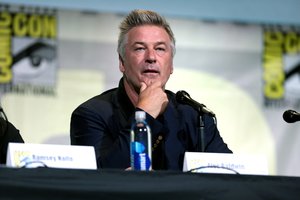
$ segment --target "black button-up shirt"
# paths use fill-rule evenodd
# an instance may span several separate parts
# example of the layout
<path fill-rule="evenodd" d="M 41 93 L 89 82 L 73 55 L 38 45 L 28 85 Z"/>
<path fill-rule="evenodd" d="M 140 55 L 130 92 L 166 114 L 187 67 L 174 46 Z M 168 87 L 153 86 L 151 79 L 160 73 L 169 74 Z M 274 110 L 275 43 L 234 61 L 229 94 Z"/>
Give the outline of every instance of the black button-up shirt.
<path fill-rule="evenodd" d="M 84 102 L 73 111 L 71 119 L 71 144 L 76 145 L 83 145 L 94 146 L 96 154 L 98 168 L 117 168 L 124 169 L 130 167 L 130 129 L 134 119 L 134 114 L 137 109 L 133 105 L 126 94 L 123 83 L 123 78 L 119 83 L 119 87 L 107 91 Z M 152 153 L 152 168 L 157 170 L 161 169 L 172 170 L 182 170 L 184 155 L 186 151 L 192 152 L 197 150 L 199 131 L 199 113 L 191 107 L 187 105 L 183 105 L 178 103 L 173 92 L 166 90 L 169 101 L 168 105 L 164 113 L 156 119 L 146 113 L 146 120 L 151 129 L 152 135 L 152 144 L 156 143 L 159 137 L 161 139 Z M 204 114 L 204 136 L 205 152 L 232 153 L 221 137 L 212 117 Z"/>

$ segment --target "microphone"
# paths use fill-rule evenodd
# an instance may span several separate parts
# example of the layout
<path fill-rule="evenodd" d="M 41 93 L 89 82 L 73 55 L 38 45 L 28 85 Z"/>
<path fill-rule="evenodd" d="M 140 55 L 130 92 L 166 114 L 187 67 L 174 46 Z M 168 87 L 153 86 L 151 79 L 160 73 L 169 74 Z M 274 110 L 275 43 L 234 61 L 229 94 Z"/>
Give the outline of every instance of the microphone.
<path fill-rule="evenodd" d="M 286 110 L 283 114 L 283 119 L 288 123 L 293 123 L 297 121 L 300 121 L 300 113 L 297 112 L 293 110 Z"/>
<path fill-rule="evenodd" d="M 210 116 L 215 117 L 215 114 L 210 110 L 203 104 L 199 103 L 191 98 L 189 94 L 186 91 L 182 90 L 181 90 L 176 93 L 176 99 L 179 103 L 184 104 L 190 105 L 191 106 L 195 109 L 203 113 L 209 114 Z"/>

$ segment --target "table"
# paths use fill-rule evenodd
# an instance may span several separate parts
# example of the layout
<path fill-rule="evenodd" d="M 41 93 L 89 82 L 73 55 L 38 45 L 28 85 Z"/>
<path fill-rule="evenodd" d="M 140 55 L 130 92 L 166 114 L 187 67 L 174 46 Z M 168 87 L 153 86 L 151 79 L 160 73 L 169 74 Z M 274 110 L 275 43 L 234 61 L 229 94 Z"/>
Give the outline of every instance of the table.
<path fill-rule="evenodd" d="M 300 177 L 272 176 L 251 175 L 198 173 L 194 173 L 166 171 L 141 172 L 137 171 L 109 170 L 87 170 L 65 169 L 43 168 L 12 168 L 0 167 L 0 199 L 5 199 L 9 200 L 18 199 L 49 199 L 53 200 L 62 199 L 82 200 L 95 199 L 131 199 L 147 200 L 170 199 L 174 200 L 179 199 L 195 199 L 199 200 L 204 199 L 240 199 L 244 200 L 249 199 L 300 199 Z"/>

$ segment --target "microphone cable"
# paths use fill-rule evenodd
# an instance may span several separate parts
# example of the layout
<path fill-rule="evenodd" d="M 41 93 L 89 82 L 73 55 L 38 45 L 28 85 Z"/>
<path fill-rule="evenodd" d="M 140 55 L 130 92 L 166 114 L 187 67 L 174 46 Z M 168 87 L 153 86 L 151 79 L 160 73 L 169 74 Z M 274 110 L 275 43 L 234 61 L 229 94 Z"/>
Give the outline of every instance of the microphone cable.
<path fill-rule="evenodd" d="M 233 172 L 235 174 L 241 174 L 235 170 L 228 167 L 213 165 L 211 166 L 202 166 L 191 169 L 188 171 L 186 172 L 197 172 L 198 170 L 205 169 L 210 169 L 214 168 L 223 169 Z"/>

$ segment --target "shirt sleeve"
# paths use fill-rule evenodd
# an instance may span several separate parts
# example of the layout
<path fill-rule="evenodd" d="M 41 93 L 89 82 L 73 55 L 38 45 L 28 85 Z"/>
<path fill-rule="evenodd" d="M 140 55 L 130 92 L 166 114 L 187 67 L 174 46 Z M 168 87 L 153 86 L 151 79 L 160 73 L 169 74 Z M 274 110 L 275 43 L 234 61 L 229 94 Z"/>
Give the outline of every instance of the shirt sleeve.
<path fill-rule="evenodd" d="M 129 145 L 130 125 L 129 121 L 127 126 L 121 127 L 119 123 L 119 118 L 110 110 L 110 106 L 101 105 L 101 109 L 105 108 L 105 111 L 101 110 L 97 107 L 93 107 L 85 105 L 81 105 L 72 113 L 71 120 L 70 129 L 71 145 L 80 145 L 93 146 L 95 149 L 97 164 L 98 168 L 128 168 L 130 165 Z"/>
<path fill-rule="evenodd" d="M 1 135 L 0 145 L 1 147 L 0 163 L 5 164 L 6 162 L 7 150 L 9 142 L 18 143 L 24 143 L 24 141 L 19 131 L 13 124 L 8 121 L 7 122 L 2 118 L 0 119 L 1 127 L 4 127 L 3 131 L 0 135 Z M 7 125 L 7 129 L 5 128 Z"/>
<path fill-rule="evenodd" d="M 205 152 L 226 153 L 232 153 L 232 152 L 228 147 L 227 145 L 223 140 L 213 118 L 209 116 L 205 115 L 204 121 L 205 125 L 205 138 L 203 138 L 205 141 Z"/>

